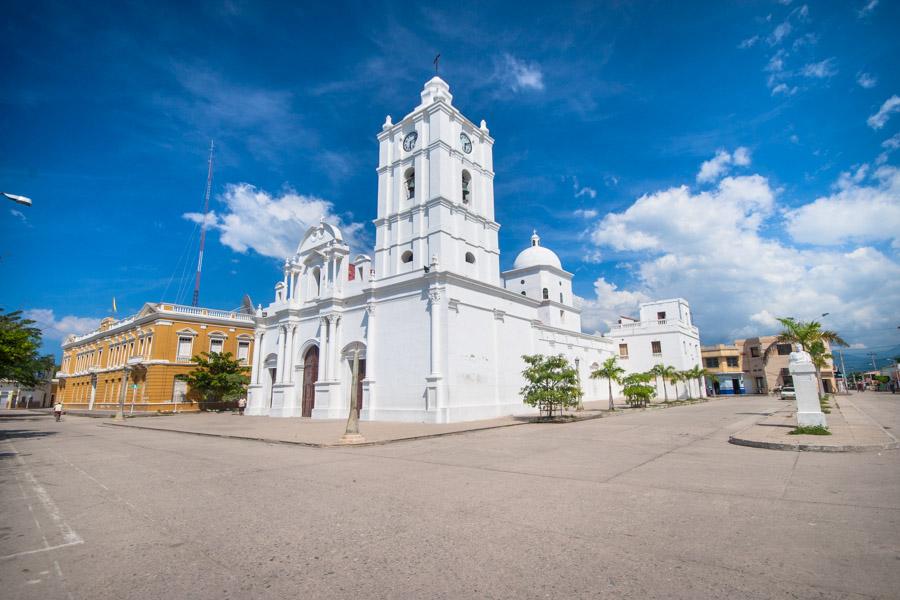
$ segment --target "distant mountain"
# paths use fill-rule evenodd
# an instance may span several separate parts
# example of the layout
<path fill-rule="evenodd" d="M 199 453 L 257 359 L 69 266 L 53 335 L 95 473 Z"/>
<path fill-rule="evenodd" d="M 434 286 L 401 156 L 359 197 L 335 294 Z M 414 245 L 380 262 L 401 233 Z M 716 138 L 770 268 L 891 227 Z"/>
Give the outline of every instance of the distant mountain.
<path fill-rule="evenodd" d="M 872 359 L 868 354 L 874 351 L 876 364 L 879 369 L 885 366 L 892 364 L 892 358 L 900 356 L 900 345 L 896 345 L 891 347 L 879 347 L 874 350 L 865 348 L 861 349 L 839 349 L 842 351 L 845 365 L 848 372 L 863 371 L 872 370 Z M 837 348 L 833 348 L 835 364 L 840 369 L 840 358 Z"/>

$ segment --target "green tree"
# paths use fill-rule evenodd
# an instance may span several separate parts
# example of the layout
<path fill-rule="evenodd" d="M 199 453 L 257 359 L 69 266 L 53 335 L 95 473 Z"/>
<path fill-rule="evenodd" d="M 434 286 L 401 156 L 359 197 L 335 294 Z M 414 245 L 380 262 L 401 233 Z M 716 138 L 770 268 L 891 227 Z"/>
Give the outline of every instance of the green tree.
<path fill-rule="evenodd" d="M 625 371 L 622 367 L 618 365 L 618 358 L 614 355 L 605 360 L 602 366 L 591 373 L 591 378 L 598 379 L 608 379 L 609 405 L 609 410 L 615 410 L 612 392 L 612 382 L 621 383 Z"/>
<path fill-rule="evenodd" d="M 766 348 L 763 357 L 766 362 L 775 347 L 779 344 L 789 343 L 798 345 L 801 350 L 808 352 L 812 356 L 813 351 L 818 350 L 825 354 L 825 344 L 847 347 L 847 342 L 835 332 L 830 330 L 823 330 L 821 324 L 816 321 L 803 322 L 790 317 L 777 319 L 783 328 L 773 343 Z M 817 384 L 821 395 L 822 385 L 818 366 L 817 369 Z M 815 345 L 821 341 L 821 348 Z"/>
<path fill-rule="evenodd" d="M 667 379 L 671 380 L 672 375 L 676 372 L 674 366 L 668 366 L 661 364 L 656 364 L 649 372 L 654 375 L 655 378 L 661 378 L 662 380 L 664 391 L 664 402 L 669 402 L 668 397 L 666 383 Z M 676 390 L 676 397 L 677 395 L 677 388 Z"/>
<path fill-rule="evenodd" d="M 5 312 L 0 308 L 0 379 L 15 381 L 24 387 L 32 387 L 38 384 L 40 380 L 51 377 L 55 365 L 53 355 L 39 355 L 42 338 L 41 330 L 34 326 L 35 321 L 22 317 L 22 311 Z"/>
<path fill-rule="evenodd" d="M 554 411 L 560 412 L 563 408 L 576 406 L 583 393 L 579 386 L 577 370 L 561 355 L 550 356 L 538 355 L 522 355 L 527 366 L 522 373 L 528 383 L 521 390 L 524 403 L 537 408 L 549 417 L 553 417 Z"/>
<path fill-rule="evenodd" d="M 656 388 L 649 383 L 655 378 L 655 374 L 651 372 L 643 372 L 627 375 L 622 380 L 623 386 L 623 393 L 626 398 L 626 402 L 631 406 L 646 406 L 656 394 Z"/>
<path fill-rule="evenodd" d="M 207 408 L 209 404 L 233 401 L 244 394 L 249 383 L 249 378 L 245 373 L 250 369 L 233 358 L 231 353 L 212 353 L 204 352 L 200 355 L 194 356 L 192 361 L 197 367 L 189 373 L 176 375 L 177 379 L 187 382 L 192 392 L 197 394 L 201 397 L 200 409 Z"/>

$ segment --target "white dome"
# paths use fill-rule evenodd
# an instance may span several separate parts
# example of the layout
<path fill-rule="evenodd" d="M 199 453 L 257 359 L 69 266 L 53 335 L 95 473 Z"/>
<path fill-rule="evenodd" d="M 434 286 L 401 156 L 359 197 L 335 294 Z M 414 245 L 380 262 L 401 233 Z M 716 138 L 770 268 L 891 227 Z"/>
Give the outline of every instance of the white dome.
<path fill-rule="evenodd" d="M 540 239 L 535 232 L 531 238 L 532 244 L 520 253 L 515 260 L 513 267 L 515 269 L 519 269 L 537 266 L 551 266 L 562 270 L 561 261 L 556 254 L 548 248 L 540 246 Z"/>

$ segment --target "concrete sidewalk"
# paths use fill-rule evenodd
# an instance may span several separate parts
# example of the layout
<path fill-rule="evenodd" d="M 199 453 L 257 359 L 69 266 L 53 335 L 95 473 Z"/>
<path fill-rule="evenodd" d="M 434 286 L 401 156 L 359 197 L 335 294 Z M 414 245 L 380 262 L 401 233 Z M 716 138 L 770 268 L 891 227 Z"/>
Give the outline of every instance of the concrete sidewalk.
<path fill-rule="evenodd" d="M 160 419 L 141 419 L 137 423 L 130 420 L 120 423 L 105 421 L 103 425 L 174 432 L 197 435 L 321 447 L 346 447 L 338 442 L 345 430 L 346 419 L 323 420 L 303 418 L 273 418 L 262 416 L 240 416 L 236 413 L 204 413 L 165 414 Z M 535 422 L 537 414 L 527 414 L 500 417 L 493 419 L 446 424 L 370 421 L 361 421 L 359 425 L 360 433 L 366 438 L 364 443 L 352 445 L 374 445 L 530 424 Z M 674 407 L 708 401 L 701 399 L 682 403 L 654 404 L 646 408 L 631 408 L 617 404 L 615 412 L 609 413 L 607 401 L 586 402 L 583 411 L 567 410 L 564 414 L 569 420 L 561 423 L 582 421 Z"/>
<path fill-rule="evenodd" d="M 123 423 L 103 423 L 108 426 L 148 429 L 199 435 L 323 447 L 340 446 L 338 442 L 345 430 L 346 419 L 313 420 L 306 418 L 272 418 L 264 416 L 240 416 L 235 413 L 192 413 L 194 414 L 173 415 L 158 419 L 142 419 L 137 423 L 127 421 Z M 394 441 L 415 439 L 526 424 L 532 421 L 532 416 L 508 416 L 494 419 L 447 424 L 360 421 L 359 430 L 367 441 L 363 445 L 381 444 Z"/>
<path fill-rule="evenodd" d="M 876 451 L 900 448 L 900 444 L 895 437 L 855 405 L 849 396 L 838 396 L 831 401 L 831 413 L 826 415 L 827 425 L 833 435 L 792 435 L 788 434 L 796 427 L 796 407 L 793 402 L 787 403 L 784 409 L 770 414 L 754 425 L 730 437 L 728 442 L 738 445 L 791 451 L 844 452 Z"/>

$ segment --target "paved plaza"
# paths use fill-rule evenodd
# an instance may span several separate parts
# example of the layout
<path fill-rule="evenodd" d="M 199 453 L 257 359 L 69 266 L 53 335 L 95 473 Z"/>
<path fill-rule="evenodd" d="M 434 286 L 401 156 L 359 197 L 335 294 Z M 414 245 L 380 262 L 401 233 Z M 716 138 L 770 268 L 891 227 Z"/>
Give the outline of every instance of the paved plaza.
<path fill-rule="evenodd" d="M 0 415 L 1 471 L 0 572 L 5 598 L 492 598 L 895 598 L 900 585 L 900 451 L 833 453 L 790 452 L 735 446 L 727 440 L 785 406 L 772 397 L 740 397 L 567 424 L 529 424 L 359 448 L 317 448 L 102 425 L 102 420 L 69 416 L 61 424 L 42 414 L 14 410 Z M 900 394 L 854 394 L 852 404 L 869 418 L 894 431 L 900 428 Z"/>

